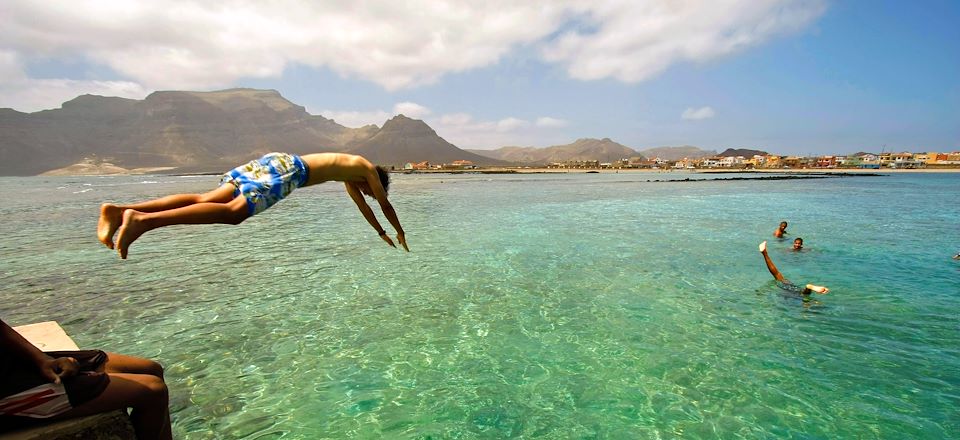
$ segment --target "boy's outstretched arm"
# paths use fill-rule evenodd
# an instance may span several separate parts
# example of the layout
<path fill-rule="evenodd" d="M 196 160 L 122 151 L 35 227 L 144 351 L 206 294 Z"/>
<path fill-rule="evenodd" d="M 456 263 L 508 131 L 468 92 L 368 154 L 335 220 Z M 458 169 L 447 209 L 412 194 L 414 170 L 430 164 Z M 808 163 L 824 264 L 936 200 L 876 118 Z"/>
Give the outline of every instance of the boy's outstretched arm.
<path fill-rule="evenodd" d="M 769 257 L 767 253 L 767 242 L 765 241 L 759 245 L 759 249 L 763 257 L 769 272 L 773 275 L 776 280 L 782 282 L 784 279 L 783 275 L 781 274 Z"/>
<path fill-rule="evenodd" d="M 396 247 L 396 246 L 381 226 L 372 210 L 364 199 L 362 194 L 355 184 L 349 181 L 344 183 L 347 192 L 358 208 L 361 213 L 370 225 L 372 227 L 378 232 L 379 237 L 392 247 Z"/>
<path fill-rule="evenodd" d="M 385 191 L 377 175 L 374 173 L 367 177 L 367 181 L 384 214 L 396 231 L 398 241 L 403 247 L 405 251 L 410 252 L 405 239 L 405 234 L 394 209 L 388 199 Z"/>

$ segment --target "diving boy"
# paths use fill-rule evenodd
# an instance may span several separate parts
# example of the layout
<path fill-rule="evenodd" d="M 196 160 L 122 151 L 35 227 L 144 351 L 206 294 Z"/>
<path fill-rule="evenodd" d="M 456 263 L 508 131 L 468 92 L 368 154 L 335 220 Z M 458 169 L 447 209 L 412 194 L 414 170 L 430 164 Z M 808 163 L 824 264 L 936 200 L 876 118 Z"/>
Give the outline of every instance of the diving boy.
<path fill-rule="evenodd" d="M 375 197 L 387 219 L 396 231 L 399 244 L 409 253 L 404 232 L 394 209 L 387 198 L 389 173 L 360 156 L 338 153 L 320 153 L 301 156 L 284 153 L 271 153 L 236 168 L 223 175 L 218 188 L 203 194 L 178 194 L 130 205 L 102 204 L 97 229 L 98 240 L 111 249 L 115 247 L 123 260 L 127 257 L 129 246 L 144 233 L 156 228 L 179 224 L 238 224 L 268 208 L 285 197 L 296 188 L 331 181 L 344 181 L 346 191 L 367 221 L 378 233 L 379 237 L 391 246 L 396 247 L 362 196 Z M 112 241 L 115 233 L 118 240 Z"/>

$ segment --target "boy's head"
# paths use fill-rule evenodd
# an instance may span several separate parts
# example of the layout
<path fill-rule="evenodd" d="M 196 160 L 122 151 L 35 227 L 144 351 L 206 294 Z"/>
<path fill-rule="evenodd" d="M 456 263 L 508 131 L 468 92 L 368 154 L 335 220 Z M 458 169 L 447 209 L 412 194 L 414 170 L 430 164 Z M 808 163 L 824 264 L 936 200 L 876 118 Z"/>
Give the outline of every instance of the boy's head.
<path fill-rule="evenodd" d="M 794 240 L 793 245 L 793 249 L 796 250 L 801 250 L 803 246 L 803 239 L 799 237 L 798 237 Z"/>
<path fill-rule="evenodd" d="M 385 193 L 388 193 L 389 187 L 389 175 L 388 171 L 381 166 L 375 166 L 380 181 Z M 357 182 L 357 187 L 359 188 L 360 192 L 369 197 L 375 197 L 374 193 L 366 181 Z"/>
<path fill-rule="evenodd" d="M 786 221 L 781 221 L 779 227 L 780 230 L 784 230 L 787 228 L 788 224 Z"/>
<path fill-rule="evenodd" d="M 375 167 L 377 171 L 380 181 L 385 193 L 388 193 L 389 191 L 390 178 L 389 173 L 384 167 L 378 165 Z"/>

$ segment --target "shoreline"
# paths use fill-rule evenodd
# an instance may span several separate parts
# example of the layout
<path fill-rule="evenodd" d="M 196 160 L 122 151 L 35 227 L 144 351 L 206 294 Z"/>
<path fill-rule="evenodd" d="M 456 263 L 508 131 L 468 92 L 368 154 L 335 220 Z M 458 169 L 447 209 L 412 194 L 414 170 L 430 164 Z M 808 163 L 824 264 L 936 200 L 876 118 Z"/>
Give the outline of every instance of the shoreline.
<path fill-rule="evenodd" d="M 876 175 L 910 173 L 960 173 L 960 167 L 952 168 L 890 169 L 820 169 L 816 168 L 794 169 L 723 169 L 711 168 L 690 170 L 686 169 L 648 169 L 630 168 L 612 169 L 524 167 L 490 167 L 475 169 L 449 169 L 413 170 L 393 169 L 391 173 L 406 174 L 587 174 L 641 174 L 678 176 L 704 174 L 786 174 L 816 176 L 843 175 Z M 115 176 L 154 175 L 177 176 L 208 175 L 219 175 L 223 172 L 176 172 L 176 167 L 150 167 L 127 169 L 109 165 L 105 166 L 72 166 L 42 173 L 32 177 Z"/>
<path fill-rule="evenodd" d="M 880 175 L 890 173 L 960 173 L 960 168 L 912 169 L 757 169 L 750 170 L 732 169 L 702 169 L 688 170 L 627 168 L 623 169 L 580 169 L 546 168 L 491 167 L 476 169 L 404 170 L 395 170 L 394 173 L 415 174 L 563 174 L 567 173 L 592 174 L 607 174 L 634 173 L 658 175 L 672 175 L 676 176 L 694 174 L 783 174 L 834 175 L 851 174 L 855 175 L 872 174 Z"/>

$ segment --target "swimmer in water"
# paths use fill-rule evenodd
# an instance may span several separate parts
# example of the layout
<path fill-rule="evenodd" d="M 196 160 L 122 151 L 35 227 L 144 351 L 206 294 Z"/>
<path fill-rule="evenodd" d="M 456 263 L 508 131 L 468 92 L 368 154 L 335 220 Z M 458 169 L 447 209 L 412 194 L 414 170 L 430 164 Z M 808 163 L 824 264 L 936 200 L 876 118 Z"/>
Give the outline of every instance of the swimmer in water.
<path fill-rule="evenodd" d="M 803 248 L 803 239 L 799 237 L 798 237 L 793 241 L 793 245 L 792 249 L 795 251 L 801 251 Z"/>
<path fill-rule="evenodd" d="M 782 221 L 772 235 L 776 238 L 783 238 L 784 235 L 787 234 L 786 227 L 787 229 L 788 224 L 786 221 Z"/>
<path fill-rule="evenodd" d="M 788 291 L 799 293 L 803 295 L 809 295 L 812 291 L 821 294 L 825 294 L 829 292 L 828 288 L 824 286 L 819 286 L 811 284 L 807 284 L 802 287 L 792 283 L 784 277 L 776 267 L 767 254 L 767 242 L 765 241 L 759 245 L 759 249 L 763 257 L 769 271 L 773 276 L 777 282 L 778 287 Z"/>

